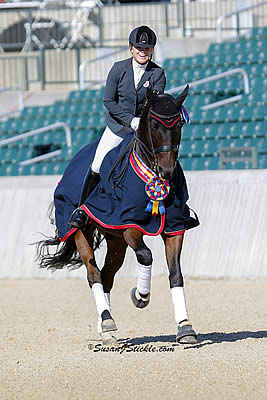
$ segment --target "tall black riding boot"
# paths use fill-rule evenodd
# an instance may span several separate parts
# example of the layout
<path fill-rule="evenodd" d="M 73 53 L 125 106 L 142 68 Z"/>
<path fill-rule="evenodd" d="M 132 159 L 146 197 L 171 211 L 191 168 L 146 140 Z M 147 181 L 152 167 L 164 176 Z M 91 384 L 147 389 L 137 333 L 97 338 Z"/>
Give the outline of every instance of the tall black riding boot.
<path fill-rule="evenodd" d="M 83 187 L 80 203 L 81 206 L 85 201 L 91 192 L 93 191 L 100 180 L 100 175 L 91 170 L 87 177 Z M 78 207 L 72 214 L 69 221 L 69 225 L 74 228 L 83 229 L 85 229 L 88 223 L 89 219 L 88 215 L 87 215 L 81 207 Z"/>

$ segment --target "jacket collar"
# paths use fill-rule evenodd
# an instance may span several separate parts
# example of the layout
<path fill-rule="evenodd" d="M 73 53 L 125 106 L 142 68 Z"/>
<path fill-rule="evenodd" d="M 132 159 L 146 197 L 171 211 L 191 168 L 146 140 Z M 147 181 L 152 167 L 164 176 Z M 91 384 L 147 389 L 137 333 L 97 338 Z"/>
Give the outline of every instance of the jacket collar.
<path fill-rule="evenodd" d="M 140 90 L 145 82 L 148 81 L 153 72 L 154 69 L 153 64 L 151 61 L 149 61 L 146 69 L 136 89 L 135 89 L 134 80 L 134 76 L 132 62 L 132 58 L 128 58 L 130 59 L 127 59 L 127 65 L 126 63 L 127 72 L 129 73 L 129 77 L 130 81 L 136 91 Z"/>

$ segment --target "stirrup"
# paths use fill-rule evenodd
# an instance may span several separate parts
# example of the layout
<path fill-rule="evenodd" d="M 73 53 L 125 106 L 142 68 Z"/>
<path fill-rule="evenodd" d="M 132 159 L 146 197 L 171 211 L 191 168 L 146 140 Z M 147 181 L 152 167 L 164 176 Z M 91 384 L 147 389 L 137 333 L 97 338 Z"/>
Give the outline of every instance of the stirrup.
<path fill-rule="evenodd" d="M 68 222 L 68 226 L 69 225 L 73 228 L 81 229 L 85 229 L 88 223 L 90 218 L 82 208 L 83 207 L 77 207 L 72 213 Z M 75 216 L 76 212 L 79 215 Z"/>

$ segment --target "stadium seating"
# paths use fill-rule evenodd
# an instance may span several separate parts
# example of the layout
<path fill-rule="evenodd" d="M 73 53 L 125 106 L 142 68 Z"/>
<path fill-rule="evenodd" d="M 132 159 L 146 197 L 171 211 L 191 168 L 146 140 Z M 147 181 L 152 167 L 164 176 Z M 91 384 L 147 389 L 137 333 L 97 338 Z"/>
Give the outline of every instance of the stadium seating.
<path fill-rule="evenodd" d="M 267 43 L 267 28 L 252 29 L 250 36 L 239 40 L 219 44 L 215 43 L 211 44 L 206 55 L 198 55 L 184 59 L 171 59 L 165 60 L 164 66 L 167 76 L 168 88 L 199 79 L 218 73 L 239 67 L 244 68 L 248 74 L 250 86 L 250 94 L 244 94 L 243 82 L 240 75 L 229 76 L 219 80 L 200 85 L 191 89 L 185 105 L 189 113 L 191 123 L 183 128 L 183 133 L 180 151 L 180 160 L 183 167 L 188 170 L 209 169 L 219 169 L 219 161 L 220 149 L 226 147 L 256 147 L 258 156 L 258 168 L 266 168 L 267 162 L 267 117 L 266 113 L 267 65 L 266 51 Z M 201 110 L 202 106 L 239 94 L 243 95 L 240 101 L 205 111 Z M 225 168 L 251 168 L 251 164 L 247 162 L 230 162 Z"/>
<path fill-rule="evenodd" d="M 267 118 L 266 113 L 267 91 L 267 27 L 251 29 L 250 35 L 235 41 L 211 44 L 206 54 L 201 54 L 190 57 L 165 59 L 163 66 L 166 72 L 168 89 L 238 67 L 244 68 L 249 76 L 250 94 L 245 94 L 241 75 L 234 75 L 191 88 L 185 104 L 190 117 L 190 124 L 184 126 L 179 154 L 180 162 L 185 170 L 207 170 L 220 168 L 220 148 L 256 147 L 258 158 L 258 168 L 267 168 Z M 48 106 L 25 107 L 20 116 L 0 122 L 0 140 L 60 121 L 66 122 L 72 131 L 72 149 L 67 148 L 63 128 L 27 138 L 0 148 L 0 175 L 23 175 L 62 174 L 68 162 L 80 148 L 99 137 L 105 128 L 105 113 L 103 103 L 104 88 L 97 90 L 75 90 L 70 92 L 66 101 L 58 101 Z M 39 155 L 48 150 L 61 149 L 61 153 L 55 158 L 22 167 L 19 162 Z M 240 101 L 204 111 L 202 107 L 209 104 L 235 95 L 242 95 Z M 249 162 L 232 162 L 226 163 L 226 168 L 252 168 Z"/>

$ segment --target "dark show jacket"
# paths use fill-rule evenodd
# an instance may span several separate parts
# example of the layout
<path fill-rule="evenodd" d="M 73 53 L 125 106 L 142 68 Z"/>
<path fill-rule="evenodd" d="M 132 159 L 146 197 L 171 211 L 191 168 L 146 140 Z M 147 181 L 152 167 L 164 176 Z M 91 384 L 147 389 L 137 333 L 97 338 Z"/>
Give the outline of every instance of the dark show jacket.
<path fill-rule="evenodd" d="M 117 133 L 122 130 L 123 133 L 131 133 L 134 131 L 130 126 L 131 122 L 134 117 L 140 117 L 142 109 L 147 92 L 147 87 L 157 90 L 161 93 L 163 93 L 166 85 L 166 77 L 163 69 L 152 61 L 149 61 L 145 71 L 136 89 L 135 87 L 134 80 L 134 75 L 132 63 L 132 57 L 115 63 L 108 74 L 104 96 L 104 104 L 107 109 L 106 119 L 107 125 L 111 130 L 112 132 Z"/>

